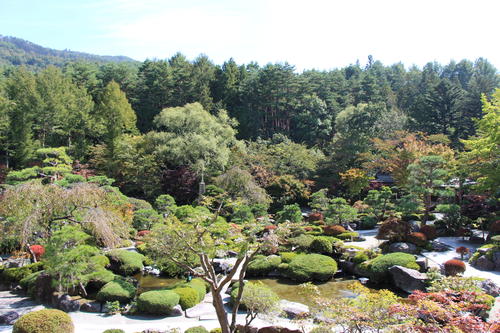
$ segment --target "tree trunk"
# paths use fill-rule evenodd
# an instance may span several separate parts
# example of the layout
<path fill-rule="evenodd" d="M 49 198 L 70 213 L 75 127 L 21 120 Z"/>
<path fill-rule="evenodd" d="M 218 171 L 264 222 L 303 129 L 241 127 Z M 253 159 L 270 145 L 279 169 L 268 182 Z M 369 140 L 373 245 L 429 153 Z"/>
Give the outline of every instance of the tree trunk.
<path fill-rule="evenodd" d="M 213 299 L 213 305 L 216 311 L 217 316 L 222 332 L 223 333 L 231 333 L 226 311 L 225 310 L 222 298 L 220 293 L 214 285 L 210 285 Z"/>

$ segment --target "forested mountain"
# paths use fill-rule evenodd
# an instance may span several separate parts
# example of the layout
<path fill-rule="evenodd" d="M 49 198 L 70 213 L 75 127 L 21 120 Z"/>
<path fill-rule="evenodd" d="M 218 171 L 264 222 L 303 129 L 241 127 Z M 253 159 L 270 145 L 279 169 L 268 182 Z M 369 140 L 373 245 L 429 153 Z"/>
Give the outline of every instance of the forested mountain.
<path fill-rule="evenodd" d="M 70 61 L 87 61 L 100 63 L 117 62 L 135 62 L 135 60 L 125 56 L 102 56 L 67 50 L 57 50 L 44 47 L 22 39 L 14 37 L 0 35 L 0 65 L 23 65 L 36 68 L 42 68 L 50 65 L 61 66 Z"/>

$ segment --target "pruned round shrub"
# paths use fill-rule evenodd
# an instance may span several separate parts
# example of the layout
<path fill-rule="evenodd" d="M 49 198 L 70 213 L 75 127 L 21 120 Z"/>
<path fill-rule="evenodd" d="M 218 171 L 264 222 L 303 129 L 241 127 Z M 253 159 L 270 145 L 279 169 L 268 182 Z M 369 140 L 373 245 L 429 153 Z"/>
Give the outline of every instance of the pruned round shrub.
<path fill-rule="evenodd" d="M 410 254 L 399 252 L 392 253 L 380 256 L 374 259 L 370 263 L 370 270 L 375 273 L 386 273 L 390 267 L 397 265 L 417 270 L 419 269 L 419 265 L 416 262 L 415 256 Z"/>
<path fill-rule="evenodd" d="M 435 227 L 431 225 L 423 225 L 420 229 L 419 231 L 424 234 L 427 238 L 429 240 L 433 240 L 437 238 L 437 232 Z"/>
<path fill-rule="evenodd" d="M 46 309 L 28 313 L 20 317 L 14 324 L 12 332 L 15 333 L 74 333 L 74 326 L 70 316 L 66 313 L 62 311 L 53 309 Z"/>
<path fill-rule="evenodd" d="M 104 333 L 124 333 L 126 332 L 121 329 L 108 329 L 103 332 Z"/>
<path fill-rule="evenodd" d="M 104 268 L 109 266 L 110 262 L 110 260 L 104 255 L 95 255 L 90 258 L 90 261 L 94 263 L 95 265 L 96 266 Z"/>
<path fill-rule="evenodd" d="M 104 269 L 100 269 L 98 270 L 93 272 L 87 275 L 86 276 L 86 280 L 89 281 L 88 284 L 89 287 L 94 289 L 97 290 L 101 289 L 103 286 L 112 281 L 115 280 L 116 276 L 115 274 L 108 270 Z"/>
<path fill-rule="evenodd" d="M 281 258 L 282 263 L 290 263 L 292 259 L 298 255 L 298 253 L 294 252 L 281 252 L 279 254 Z"/>
<path fill-rule="evenodd" d="M 369 258 L 368 254 L 362 251 L 357 253 L 356 253 L 352 260 L 354 264 L 359 264 L 368 260 L 369 260 Z"/>
<path fill-rule="evenodd" d="M 470 252 L 469 248 L 462 246 L 455 248 L 456 253 L 460 254 L 463 259 L 463 256 L 469 253 L 470 253 Z"/>
<path fill-rule="evenodd" d="M 252 260 L 248 266 L 247 271 L 247 276 L 265 276 L 275 269 L 279 266 L 281 262 L 281 257 L 274 255 L 272 255 L 267 257 L 263 256 L 257 256 Z"/>
<path fill-rule="evenodd" d="M 189 287 L 183 287 L 181 288 L 177 288 L 173 290 L 180 297 L 179 300 L 179 304 L 183 310 L 193 307 L 200 302 L 199 296 L 198 292 L 194 289 Z"/>
<path fill-rule="evenodd" d="M 209 332 L 205 327 L 201 326 L 197 326 L 195 327 L 191 327 L 184 331 L 184 333 L 209 333 Z"/>
<path fill-rule="evenodd" d="M 43 262 L 37 262 L 37 263 L 26 265 L 21 267 L 7 268 L 2 271 L 0 276 L 0 280 L 7 282 L 17 283 L 24 278 L 35 272 L 39 271 L 43 269 Z"/>
<path fill-rule="evenodd" d="M 454 276 L 461 273 L 465 272 L 466 268 L 466 266 L 464 262 L 456 259 L 452 259 L 445 262 L 444 265 L 445 274 L 448 276 Z"/>
<path fill-rule="evenodd" d="M 332 278 L 337 270 L 337 263 L 330 257 L 319 254 L 299 254 L 284 268 L 284 274 L 290 279 L 301 282 L 314 281 L 327 281 Z"/>
<path fill-rule="evenodd" d="M 96 299 L 102 302 L 111 301 L 127 302 L 135 296 L 136 288 L 130 283 L 126 281 L 120 279 L 116 279 L 116 280 L 106 283 L 97 294 Z"/>
<path fill-rule="evenodd" d="M 340 234 L 344 233 L 347 231 L 343 226 L 339 225 L 327 225 L 329 226 L 324 226 L 323 229 L 324 234 L 332 236 L 336 236 Z"/>
<path fill-rule="evenodd" d="M 345 232 L 335 236 L 341 240 L 346 240 L 350 241 L 352 239 L 356 240 L 359 236 L 359 233 L 357 232 Z"/>
<path fill-rule="evenodd" d="M 323 221 L 324 218 L 322 213 L 320 212 L 313 212 L 308 215 L 307 220 L 309 222 Z"/>
<path fill-rule="evenodd" d="M 105 254 L 109 257 L 112 263 L 111 267 L 116 267 L 115 269 L 117 273 L 129 276 L 141 271 L 144 268 L 143 263 L 145 256 L 139 253 L 131 251 L 123 250 L 112 250 Z"/>
<path fill-rule="evenodd" d="M 324 254 L 329 255 L 327 254 L 332 254 L 333 250 L 333 246 L 332 241 L 325 237 L 316 237 L 313 241 L 310 246 L 310 251 L 316 253 Z"/>
<path fill-rule="evenodd" d="M 409 242 L 414 244 L 420 247 L 424 247 L 425 246 L 427 242 L 427 238 L 424 233 L 418 232 L 413 232 L 408 235 L 406 240 Z"/>
<path fill-rule="evenodd" d="M 211 329 L 209 333 L 222 333 L 222 329 L 220 328 L 213 328 L 215 329 Z"/>
<path fill-rule="evenodd" d="M 199 296 L 200 301 L 203 300 L 206 294 L 210 289 L 210 288 L 207 282 L 200 278 L 194 278 L 189 282 L 185 284 L 184 285 L 192 288 L 196 290 Z"/>
<path fill-rule="evenodd" d="M 168 315 L 177 304 L 179 304 L 180 296 L 176 293 L 172 291 L 168 290 L 158 290 L 156 291 L 150 291 L 142 293 L 137 299 L 137 306 L 138 310 L 142 313 L 161 315 Z"/>

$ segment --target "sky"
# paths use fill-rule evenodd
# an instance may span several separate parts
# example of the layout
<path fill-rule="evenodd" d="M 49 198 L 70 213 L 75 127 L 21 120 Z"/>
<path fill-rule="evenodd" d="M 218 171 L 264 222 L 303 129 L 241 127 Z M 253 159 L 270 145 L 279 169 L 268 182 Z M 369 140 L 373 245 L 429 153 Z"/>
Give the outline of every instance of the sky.
<path fill-rule="evenodd" d="M 66 49 L 102 55 L 124 55 L 141 61 L 147 59 L 167 59 L 179 51 L 191 59 L 204 53 L 218 65 L 232 57 L 238 63 L 257 62 L 262 65 L 272 62 L 287 62 L 296 66 L 297 70 L 314 69 L 326 70 L 346 66 L 359 60 L 364 65 L 369 55 L 387 65 L 402 61 L 407 67 L 414 65 L 421 67 L 431 60 L 445 64 L 452 60 L 485 58 L 500 69 L 500 0 L 314 0 L 68 0 L 0 0 L 0 34 L 22 38 L 43 46 L 58 49 Z"/>

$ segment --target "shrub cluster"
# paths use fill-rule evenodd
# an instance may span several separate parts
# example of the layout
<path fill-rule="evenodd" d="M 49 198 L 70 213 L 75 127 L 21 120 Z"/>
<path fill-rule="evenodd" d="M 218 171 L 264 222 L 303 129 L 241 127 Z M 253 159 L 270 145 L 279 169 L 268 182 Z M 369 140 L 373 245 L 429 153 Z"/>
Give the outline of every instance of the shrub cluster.
<path fill-rule="evenodd" d="M 74 326 L 70 316 L 63 311 L 52 309 L 45 309 L 43 310 L 31 312 L 24 315 L 18 320 L 16 322 L 13 327 L 13 333 L 74 333 Z"/>
<path fill-rule="evenodd" d="M 126 275 L 132 275 L 136 273 L 141 271 L 144 267 L 143 263 L 145 259 L 145 256 L 136 252 L 129 251 L 123 250 L 112 250 L 106 254 L 110 259 L 114 263 L 118 264 L 117 272 L 121 274 Z"/>
<path fill-rule="evenodd" d="M 31 274 L 35 272 L 39 271 L 43 269 L 43 262 L 37 262 L 39 263 L 29 264 L 21 267 L 11 268 L 7 268 L 2 271 L 0 276 L 0 280 L 3 281 L 13 283 L 17 283 Z"/>
<path fill-rule="evenodd" d="M 266 276 L 271 272 L 276 269 L 281 263 L 281 258 L 275 255 L 267 256 L 258 255 L 252 260 L 248 266 L 247 271 L 247 275 L 251 277 Z"/>
<path fill-rule="evenodd" d="M 159 315 L 166 315 L 170 314 L 173 308 L 179 303 L 180 297 L 177 293 L 169 290 L 158 290 L 156 291 L 150 291 L 142 293 L 137 299 L 137 306 L 139 311 L 143 313 Z"/>
<path fill-rule="evenodd" d="M 106 283 L 97 294 L 96 299 L 102 302 L 111 301 L 127 302 L 134 297 L 136 292 L 136 288 L 130 283 L 121 279 L 116 279 L 116 280 Z"/>
<path fill-rule="evenodd" d="M 425 234 L 420 232 L 412 232 L 407 236 L 406 240 L 411 243 L 415 244 L 416 246 L 423 247 L 427 244 L 427 238 Z"/>
<path fill-rule="evenodd" d="M 399 252 L 396 252 L 384 255 L 383 255 L 371 260 L 370 265 L 370 270 L 375 273 L 386 273 L 390 267 L 397 265 L 412 269 L 419 270 L 419 266 L 416 262 L 415 256 L 410 254 Z"/>
<path fill-rule="evenodd" d="M 319 254 L 300 254 L 293 258 L 289 264 L 284 264 L 280 265 L 280 269 L 285 276 L 293 280 L 301 282 L 314 281 L 327 281 L 332 278 L 337 270 L 337 263 L 330 257 Z"/>
<path fill-rule="evenodd" d="M 329 226 L 324 226 L 323 229 L 324 234 L 331 236 L 336 236 L 346 232 L 348 231 L 342 226 L 340 225 L 327 225 Z"/>
<path fill-rule="evenodd" d="M 338 235 L 336 236 L 341 240 L 346 240 L 350 241 L 351 239 L 355 239 L 354 240 L 359 237 L 359 233 L 357 232 L 345 232 Z"/>
<path fill-rule="evenodd" d="M 173 289 L 173 290 L 179 297 L 179 303 L 182 309 L 185 310 L 194 306 L 200 302 L 200 300 L 198 292 L 194 289 L 190 287 L 184 287 L 180 288 Z"/>
<path fill-rule="evenodd" d="M 209 332 L 205 327 L 201 326 L 195 326 L 197 327 L 192 327 L 187 329 L 184 333 L 209 333 Z"/>

